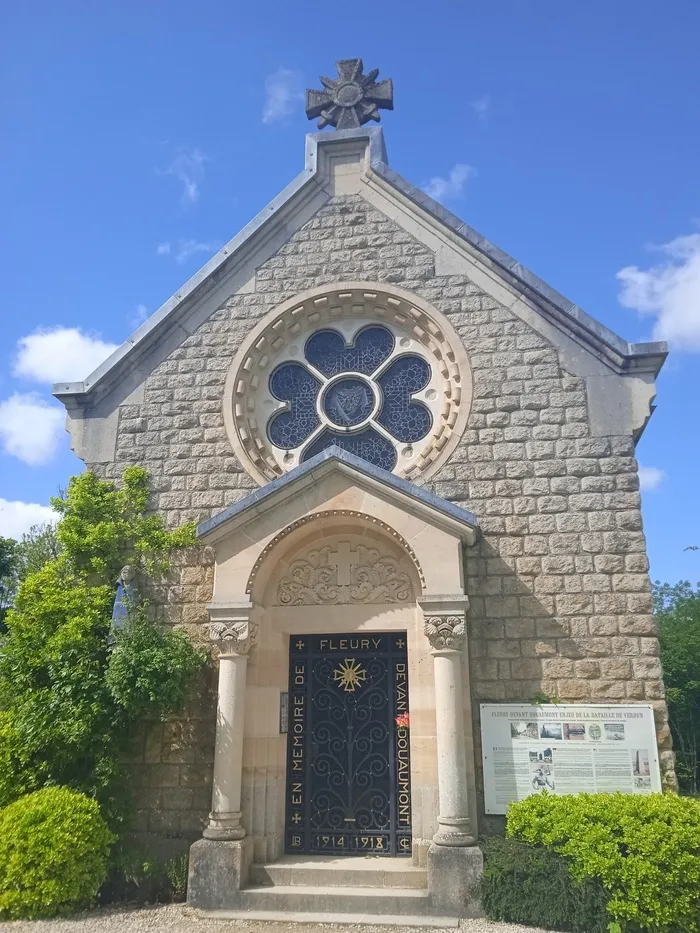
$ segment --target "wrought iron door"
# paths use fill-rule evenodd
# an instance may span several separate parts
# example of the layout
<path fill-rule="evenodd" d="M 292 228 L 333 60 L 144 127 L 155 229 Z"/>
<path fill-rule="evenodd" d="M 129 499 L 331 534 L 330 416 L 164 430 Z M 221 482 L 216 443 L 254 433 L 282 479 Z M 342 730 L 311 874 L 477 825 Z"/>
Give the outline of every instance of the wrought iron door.
<path fill-rule="evenodd" d="M 291 853 L 348 855 L 364 853 L 392 856 L 411 855 L 411 817 L 407 654 L 405 633 L 373 633 L 325 636 L 292 636 L 290 643 L 290 672 L 286 824 L 286 852 Z"/>

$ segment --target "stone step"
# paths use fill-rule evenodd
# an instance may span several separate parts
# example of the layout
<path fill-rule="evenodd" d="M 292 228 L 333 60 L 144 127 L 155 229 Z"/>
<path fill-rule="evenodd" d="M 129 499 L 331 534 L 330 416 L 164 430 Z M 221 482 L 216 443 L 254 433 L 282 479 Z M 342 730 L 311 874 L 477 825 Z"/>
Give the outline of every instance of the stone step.
<path fill-rule="evenodd" d="M 400 915 L 363 913 L 293 912 L 270 910 L 217 910 L 215 911 L 197 911 L 199 916 L 220 920 L 243 920 L 250 921 L 313 923 L 323 924 L 382 925 L 424 928 L 455 928 L 459 926 L 459 919 L 455 917 L 441 916 Z"/>
<path fill-rule="evenodd" d="M 367 914 L 402 916 L 431 916 L 437 913 L 431 904 L 427 889 L 405 888 L 395 888 L 323 886 L 274 885 L 249 887 L 240 890 L 236 896 L 236 908 L 245 911 L 258 911 L 351 914 L 356 917 Z"/>
<path fill-rule="evenodd" d="M 427 871 L 413 865 L 409 859 L 402 858 L 317 856 L 311 857 L 286 856 L 273 863 L 251 865 L 250 884 L 265 886 L 271 885 L 336 887 L 359 886 L 371 888 L 402 888 L 427 889 Z"/>

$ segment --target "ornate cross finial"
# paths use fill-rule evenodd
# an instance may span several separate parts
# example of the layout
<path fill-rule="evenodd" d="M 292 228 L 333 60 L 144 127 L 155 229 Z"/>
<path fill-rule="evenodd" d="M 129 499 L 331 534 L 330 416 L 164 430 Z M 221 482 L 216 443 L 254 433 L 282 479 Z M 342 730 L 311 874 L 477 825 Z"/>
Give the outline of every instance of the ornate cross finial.
<path fill-rule="evenodd" d="M 379 71 L 375 68 L 365 76 L 363 72 L 363 63 L 360 58 L 336 61 L 338 79 L 332 79 L 321 76 L 320 81 L 327 90 L 323 91 L 306 89 L 306 114 L 309 119 L 320 118 L 317 126 L 321 129 L 330 124 L 337 129 L 349 129 L 356 128 L 371 120 L 379 122 L 380 118 L 378 108 L 393 110 L 393 85 L 390 78 L 375 84 Z"/>

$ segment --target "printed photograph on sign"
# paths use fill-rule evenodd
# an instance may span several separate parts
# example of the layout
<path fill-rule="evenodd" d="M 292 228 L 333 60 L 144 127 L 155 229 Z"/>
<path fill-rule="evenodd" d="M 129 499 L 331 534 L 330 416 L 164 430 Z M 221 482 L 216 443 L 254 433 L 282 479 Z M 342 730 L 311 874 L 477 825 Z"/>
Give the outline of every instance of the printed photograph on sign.
<path fill-rule="evenodd" d="M 625 737 L 625 728 L 623 723 L 604 723 L 604 734 L 606 739 L 617 741 L 624 741 Z"/>
<path fill-rule="evenodd" d="M 566 722 L 563 727 L 565 740 L 582 741 L 586 739 L 586 728 L 584 723 L 580 722 Z"/>
<path fill-rule="evenodd" d="M 650 774 L 649 754 L 647 749 L 633 749 L 632 752 L 633 774 L 639 777 L 648 777 Z"/>
<path fill-rule="evenodd" d="M 543 722 L 540 728 L 540 738 L 545 739 L 550 739 L 561 740 L 563 736 L 563 727 L 561 723 L 547 722 Z"/>
<path fill-rule="evenodd" d="M 533 790 L 538 791 L 546 790 L 555 791 L 554 774 L 553 764 L 542 761 L 535 761 L 530 763 L 531 783 Z"/>
<path fill-rule="evenodd" d="M 511 722 L 510 727 L 511 737 L 521 739 L 535 739 L 539 738 L 538 726 L 536 722 Z"/>

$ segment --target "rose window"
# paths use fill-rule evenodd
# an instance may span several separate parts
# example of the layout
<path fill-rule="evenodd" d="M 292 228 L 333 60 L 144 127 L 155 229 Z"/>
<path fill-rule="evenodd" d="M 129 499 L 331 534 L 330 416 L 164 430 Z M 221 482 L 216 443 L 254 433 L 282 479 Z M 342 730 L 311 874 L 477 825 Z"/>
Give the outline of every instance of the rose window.
<path fill-rule="evenodd" d="M 427 389 L 426 398 L 434 397 L 434 390 L 428 389 L 433 375 L 431 367 L 425 358 L 414 352 L 403 352 L 391 330 L 381 325 L 363 326 L 352 338 L 330 328 L 318 330 L 307 339 L 303 347 L 303 361 L 286 361 L 274 368 L 269 381 L 269 391 L 280 407 L 267 421 L 267 437 L 274 447 L 287 452 L 287 457 L 297 462 L 304 462 L 328 447 L 335 445 L 390 472 L 397 464 L 397 449 L 403 444 L 406 457 L 412 454 L 412 445 L 424 440 L 432 430 L 433 416 L 429 407 L 417 397 Z"/>

